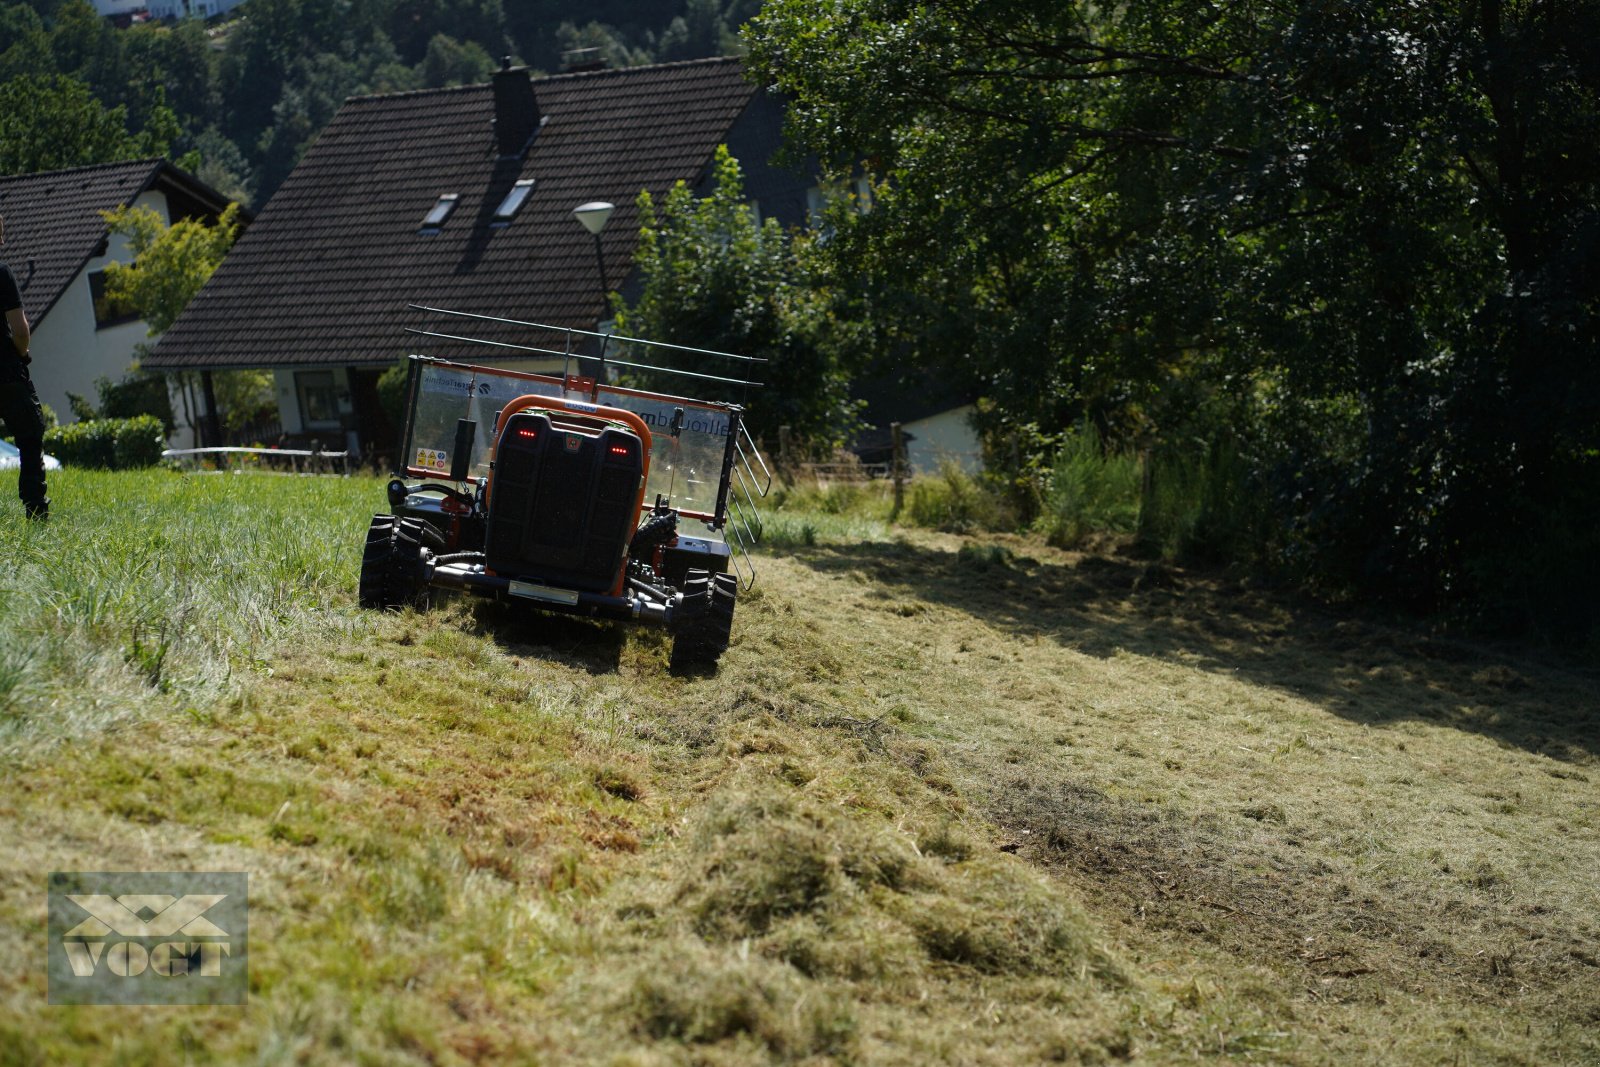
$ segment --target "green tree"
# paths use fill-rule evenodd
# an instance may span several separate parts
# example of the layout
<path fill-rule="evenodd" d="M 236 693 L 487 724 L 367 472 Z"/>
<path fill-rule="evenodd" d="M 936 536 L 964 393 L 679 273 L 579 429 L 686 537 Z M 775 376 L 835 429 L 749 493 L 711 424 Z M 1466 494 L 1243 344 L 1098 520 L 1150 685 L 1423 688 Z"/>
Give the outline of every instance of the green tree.
<path fill-rule="evenodd" d="M 58 169 L 166 154 L 175 129 L 170 110 L 159 115 L 159 124 L 136 135 L 129 132 L 125 107 L 105 108 L 82 82 L 60 75 L 18 77 L 0 85 L 0 173 L 13 174 Z"/>
<path fill-rule="evenodd" d="M 68 0 L 59 7 L 51 18 L 50 41 L 57 71 L 85 82 L 99 98 L 121 103 L 120 95 L 130 83 L 121 34 L 108 20 L 99 15 L 86 0 Z"/>
<path fill-rule="evenodd" d="M 126 207 L 104 214 L 110 232 L 126 236 L 133 263 L 108 263 L 105 273 L 107 298 L 138 309 L 152 338 L 166 331 L 213 274 L 238 236 L 238 204 L 230 204 L 212 225 L 200 219 L 182 219 L 168 226 L 156 211 L 140 207 Z M 215 374 L 215 390 L 224 425 L 233 430 L 273 408 L 271 372 L 248 370 Z M 192 422 L 198 407 L 193 397 L 194 384 L 186 374 L 178 380 Z"/>
<path fill-rule="evenodd" d="M 617 329 L 623 334 L 769 359 L 756 374 L 766 386 L 751 391 L 747 400 L 753 422 L 771 432 L 783 424 L 822 447 L 840 444 L 857 426 L 857 407 L 849 398 L 850 334 L 835 312 L 830 291 L 814 285 L 808 271 L 809 239 L 789 235 L 772 219 L 759 224 L 744 197 L 740 166 L 724 146 L 717 151 L 711 195 L 700 200 L 680 181 L 658 206 L 648 192 L 640 194 L 641 239 L 635 262 L 643 279 L 643 290 L 633 306 L 616 299 Z M 741 366 L 716 364 L 713 372 L 740 377 Z M 686 369 L 705 370 L 712 365 L 701 361 Z M 645 361 L 660 361 L 660 355 L 645 354 Z"/>
<path fill-rule="evenodd" d="M 131 205 L 104 214 L 110 232 L 126 236 L 133 263 L 109 263 L 105 270 L 106 293 L 110 299 L 138 309 L 152 338 L 166 331 L 214 272 L 238 236 L 238 206 L 231 203 L 213 225 L 197 218 L 183 219 L 169 226 L 156 210 Z"/>
<path fill-rule="evenodd" d="M 1578 517 L 1600 512 L 1600 361 L 1593 360 L 1600 300 L 1592 258 L 1600 211 L 1600 8 L 1474 0 L 1426 4 L 1216 5 L 1200 0 L 1111 5 L 969 0 L 919 6 L 896 0 L 770 0 L 749 33 L 756 72 L 789 94 L 795 139 L 843 172 L 864 165 L 883 180 L 871 214 L 842 222 L 828 250 L 835 283 L 861 285 L 883 346 L 920 359 L 977 364 L 1005 418 L 1060 429 L 1086 413 L 1116 441 L 1134 439 L 1177 457 L 1218 450 L 1243 456 L 1252 490 L 1273 502 L 1273 550 L 1326 578 L 1415 603 L 1573 629 L 1594 621 L 1600 578 L 1574 581 L 1569 561 L 1600 552 L 1595 525 Z"/>
<path fill-rule="evenodd" d="M 509 50 L 501 0 L 395 0 L 387 23 L 388 34 L 405 63 L 417 63 L 423 60 L 435 36 L 442 34 L 459 41 L 472 43 L 497 59 Z"/>
<path fill-rule="evenodd" d="M 558 25 L 555 36 L 560 54 L 589 49 L 598 49 L 597 57 L 609 68 L 619 68 L 649 63 L 655 58 L 647 45 L 633 43 L 629 33 L 593 20 L 581 25 L 568 21 Z"/>
<path fill-rule="evenodd" d="M 0 8 L 0 82 L 7 82 L 17 77 L 46 75 L 55 72 L 48 34 L 38 13 L 23 5 L 9 4 Z"/>
<path fill-rule="evenodd" d="M 476 84 L 487 81 L 497 65 L 484 49 L 471 42 L 462 43 L 443 33 L 432 37 L 420 66 L 423 86 L 431 88 Z"/>

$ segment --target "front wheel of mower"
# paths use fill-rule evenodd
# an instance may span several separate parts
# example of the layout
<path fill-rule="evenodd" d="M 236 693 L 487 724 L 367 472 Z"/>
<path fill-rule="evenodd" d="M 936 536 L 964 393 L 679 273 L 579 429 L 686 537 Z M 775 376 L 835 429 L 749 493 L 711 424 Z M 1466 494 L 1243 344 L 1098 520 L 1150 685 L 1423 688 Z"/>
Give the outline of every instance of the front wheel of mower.
<path fill-rule="evenodd" d="M 423 607 L 426 601 L 427 588 L 423 581 L 425 553 L 436 552 L 444 547 L 443 539 L 431 526 L 417 520 L 384 514 L 374 515 L 369 527 L 360 574 L 358 600 L 361 607 L 376 610 L 397 610 L 407 607 Z"/>
<path fill-rule="evenodd" d="M 687 573 L 683 587 L 685 595 L 683 606 L 686 610 L 684 620 L 675 626 L 671 665 L 673 669 L 715 665 L 730 643 L 732 622 L 737 599 L 738 583 L 734 575 L 694 569 Z"/>

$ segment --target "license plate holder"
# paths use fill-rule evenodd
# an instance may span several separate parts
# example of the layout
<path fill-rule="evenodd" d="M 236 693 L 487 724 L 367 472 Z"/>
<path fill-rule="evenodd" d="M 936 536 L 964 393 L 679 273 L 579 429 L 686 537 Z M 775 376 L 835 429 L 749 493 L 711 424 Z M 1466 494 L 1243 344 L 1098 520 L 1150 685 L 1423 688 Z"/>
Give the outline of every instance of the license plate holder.
<path fill-rule="evenodd" d="M 533 583 L 513 580 L 509 584 L 508 590 L 511 595 L 534 600 L 571 606 L 577 606 L 580 597 L 579 591 L 556 588 Z"/>

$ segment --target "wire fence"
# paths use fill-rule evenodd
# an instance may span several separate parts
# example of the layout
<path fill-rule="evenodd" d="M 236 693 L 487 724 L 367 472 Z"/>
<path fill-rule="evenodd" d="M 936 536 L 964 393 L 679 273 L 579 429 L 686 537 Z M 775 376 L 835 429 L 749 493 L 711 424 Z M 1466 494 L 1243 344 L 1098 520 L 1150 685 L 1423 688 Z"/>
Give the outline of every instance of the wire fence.
<path fill-rule="evenodd" d="M 338 452 L 256 447 L 207 447 L 190 449 L 170 449 L 162 452 L 163 460 L 179 469 L 200 472 L 222 472 L 251 470 L 289 474 L 349 476 L 354 457 L 347 451 Z"/>

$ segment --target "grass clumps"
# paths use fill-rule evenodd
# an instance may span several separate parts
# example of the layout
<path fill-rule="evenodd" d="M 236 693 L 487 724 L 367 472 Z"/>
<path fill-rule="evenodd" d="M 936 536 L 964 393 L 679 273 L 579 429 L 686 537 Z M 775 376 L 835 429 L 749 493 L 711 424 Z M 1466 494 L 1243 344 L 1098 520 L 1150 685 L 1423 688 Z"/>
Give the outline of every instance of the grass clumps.
<path fill-rule="evenodd" d="M 732 783 L 710 799 L 683 852 L 684 860 L 661 903 L 638 910 L 657 924 L 676 925 L 679 935 L 710 944 L 741 945 L 808 975 L 897 984 L 914 980 L 940 965 L 955 965 L 986 974 L 1019 976 L 1092 972 L 1098 980 L 1118 979 L 1119 969 L 1093 945 L 1088 924 L 1075 903 L 1009 857 L 979 848 L 972 836 L 946 823 L 920 835 L 888 823 L 880 813 L 847 811 L 772 780 Z M 917 844 L 919 836 L 939 852 L 926 855 Z M 776 780 L 785 761 L 777 760 L 771 771 Z M 826 779 L 814 779 L 810 788 L 827 787 Z"/>
<path fill-rule="evenodd" d="M 802 802 L 792 790 L 774 790 L 716 800 L 699 828 L 696 852 L 701 861 L 689 871 L 678 892 L 678 902 L 685 906 L 701 936 L 724 940 L 765 935 L 779 921 L 793 915 L 821 915 L 851 911 L 861 895 L 876 886 L 902 891 L 914 882 L 926 884 L 916 867 L 918 858 L 911 844 L 888 834 L 866 835 L 860 826 Z"/>
<path fill-rule="evenodd" d="M 917 900 L 904 916 L 930 960 L 969 967 L 987 975 L 1048 975 L 1066 973 L 1081 966 L 1092 966 L 1099 978 L 1121 981 L 1117 969 L 1093 950 L 1085 920 L 1056 894 L 1009 866 L 994 865 L 967 880 L 971 899 L 938 895 Z"/>
<path fill-rule="evenodd" d="M 853 1049 L 857 1024 L 849 1005 L 834 995 L 819 991 L 791 968 L 735 948 L 676 944 L 647 957 L 618 1005 L 634 1022 L 634 1032 L 643 1039 L 674 1041 L 696 1046 L 721 1045 L 726 1062 L 749 1062 L 751 1058 L 796 1061 L 810 1057 L 847 1055 Z"/>
<path fill-rule="evenodd" d="M 1122 998 L 1137 999 L 1119 964 L 1097 945 L 1076 900 L 1014 858 L 982 845 L 978 836 L 925 807 L 925 799 L 902 798 L 903 785 L 874 763 L 875 786 L 856 776 L 851 758 L 810 751 L 802 728 L 793 729 L 784 748 L 744 752 L 741 764 L 714 787 L 652 873 L 621 889 L 607 951 L 591 961 L 567 995 L 591 1000 L 607 988 L 614 1026 L 635 1034 L 650 1057 L 711 1063 L 783 1063 L 822 1057 L 878 1063 L 888 1047 L 910 1062 L 1020 1062 L 1040 1060 L 1051 1048 L 1071 1062 L 1124 1047 Z M 969 1021 L 985 1008 L 966 999 L 979 987 L 986 1002 L 1002 1002 L 1020 1025 L 1005 1034 L 973 1032 Z M 796 789 L 783 775 L 801 758 L 813 762 L 807 785 Z M 926 854 L 918 842 L 934 844 L 941 854 Z"/>

